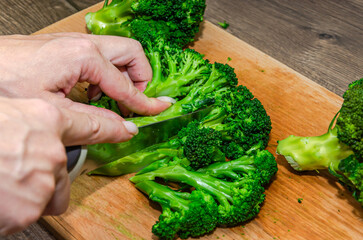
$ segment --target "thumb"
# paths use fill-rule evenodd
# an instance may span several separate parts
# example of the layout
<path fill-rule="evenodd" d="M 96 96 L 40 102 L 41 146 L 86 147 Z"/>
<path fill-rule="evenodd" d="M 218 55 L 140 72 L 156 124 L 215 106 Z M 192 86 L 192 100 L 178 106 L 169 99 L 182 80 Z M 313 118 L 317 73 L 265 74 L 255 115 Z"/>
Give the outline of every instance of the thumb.
<path fill-rule="evenodd" d="M 82 112 L 73 111 L 65 108 L 60 109 L 65 120 L 61 129 L 61 136 L 63 144 L 67 146 L 74 145 L 80 145 L 102 143 L 108 142 L 109 143 L 123 142 L 129 140 L 138 133 L 138 129 L 136 125 L 121 118 L 110 118 L 95 114 L 89 114 Z"/>

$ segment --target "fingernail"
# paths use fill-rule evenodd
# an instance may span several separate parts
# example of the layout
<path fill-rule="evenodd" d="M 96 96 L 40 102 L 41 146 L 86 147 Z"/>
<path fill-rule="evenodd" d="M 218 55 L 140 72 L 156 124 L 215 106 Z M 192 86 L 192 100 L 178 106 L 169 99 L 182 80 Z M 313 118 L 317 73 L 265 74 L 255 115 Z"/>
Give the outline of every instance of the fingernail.
<path fill-rule="evenodd" d="M 102 92 L 99 92 L 97 95 L 92 98 L 91 97 L 91 101 L 97 101 L 101 98 L 102 94 Z"/>
<path fill-rule="evenodd" d="M 139 131 L 137 126 L 133 123 L 129 121 L 124 121 L 122 122 L 129 133 L 134 135 L 138 134 Z"/>
<path fill-rule="evenodd" d="M 170 97 L 166 96 L 161 96 L 156 98 L 159 100 L 165 102 L 172 103 L 172 104 L 176 103 L 176 100 Z"/>

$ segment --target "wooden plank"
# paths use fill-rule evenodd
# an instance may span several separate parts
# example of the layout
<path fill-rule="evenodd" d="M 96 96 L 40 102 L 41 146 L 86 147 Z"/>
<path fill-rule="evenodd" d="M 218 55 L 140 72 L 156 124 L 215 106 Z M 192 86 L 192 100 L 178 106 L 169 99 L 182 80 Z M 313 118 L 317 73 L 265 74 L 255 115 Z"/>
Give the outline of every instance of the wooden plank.
<path fill-rule="evenodd" d="M 286 138 L 289 134 L 304 135 L 322 134 L 342 102 L 341 98 L 262 52 L 222 30 L 209 22 L 205 22 L 197 41 L 192 47 L 205 54 L 212 61 L 226 62 L 228 57 L 232 58 L 231 65 L 235 68 L 241 84 L 246 85 L 263 103 L 273 122 L 273 128 L 268 149 L 275 153 L 277 139 Z M 295 174 L 282 157 L 278 157 L 279 171 L 275 179 L 266 192 L 267 198 L 258 217 L 241 227 L 229 228 L 219 228 L 210 235 L 205 236 L 201 239 L 216 239 L 217 237 L 225 239 L 269 239 L 273 238 L 290 239 L 360 239 L 363 235 L 362 211 L 359 204 L 352 198 L 350 194 L 340 187 L 327 175 L 320 176 L 316 174 Z M 160 213 L 157 205 L 153 204 L 128 181 L 129 175 L 115 178 L 81 176 L 72 184 L 70 207 L 66 213 L 58 217 L 49 217 L 44 219 L 64 238 L 85 239 L 152 239 L 151 228 Z M 86 10 L 44 29 L 38 33 L 50 32 L 73 31 L 85 32 L 83 18 Z M 299 197 L 304 199 L 302 205 L 297 202 Z M 97 9 L 99 5 L 91 9 Z"/>
<path fill-rule="evenodd" d="M 348 83 L 363 76 L 363 27 L 362 23 L 363 15 L 363 1 L 357 0 L 345 0 L 319 1 L 303 0 L 299 1 L 279 0 L 262 0 L 258 1 L 252 0 L 231 0 L 225 1 L 207 0 L 206 18 L 214 24 L 225 20 L 230 23 L 229 32 L 246 42 L 261 50 L 330 90 L 341 96 L 345 90 Z"/>
<path fill-rule="evenodd" d="M 55 0 L 51 1 L 45 0 L 36 1 L 30 0 L 24 0 L 20 1 L 14 0 L 7 0 L 5 1 L 0 1 L 0 24 L 1 22 L 0 33 L 1 35 L 12 34 L 29 34 L 34 32 L 49 25 L 66 17 L 78 11 L 75 8 L 65 0 Z"/>

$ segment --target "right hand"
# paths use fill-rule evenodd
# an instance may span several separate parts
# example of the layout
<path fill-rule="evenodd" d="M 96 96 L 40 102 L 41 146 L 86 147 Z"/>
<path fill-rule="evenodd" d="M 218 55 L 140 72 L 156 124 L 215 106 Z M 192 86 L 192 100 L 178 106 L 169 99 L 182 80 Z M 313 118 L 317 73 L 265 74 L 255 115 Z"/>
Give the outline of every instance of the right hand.
<path fill-rule="evenodd" d="M 0 203 L 0 235 L 10 234 L 23 229 L 37 220 L 42 215 L 57 215 L 63 213 L 68 207 L 70 187 L 70 182 L 66 167 L 67 160 L 64 145 L 73 145 L 92 144 L 100 142 L 120 142 L 128 140 L 137 132 L 137 128 L 124 121 L 121 117 L 107 118 L 99 115 L 82 113 L 53 105 L 39 99 L 10 99 L 0 97 Z"/>

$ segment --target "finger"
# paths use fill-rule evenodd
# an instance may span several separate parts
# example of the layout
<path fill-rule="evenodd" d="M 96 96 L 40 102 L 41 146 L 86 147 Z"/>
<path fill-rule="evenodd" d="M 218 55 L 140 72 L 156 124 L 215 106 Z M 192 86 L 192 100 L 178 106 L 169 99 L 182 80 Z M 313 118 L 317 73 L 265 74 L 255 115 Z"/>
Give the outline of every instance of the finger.
<path fill-rule="evenodd" d="M 127 71 L 126 67 L 119 67 L 118 69 L 123 73 L 126 78 L 126 79 L 130 80 L 133 84 L 139 91 L 144 92 L 148 83 L 147 81 L 142 81 L 138 82 L 132 81 Z"/>
<path fill-rule="evenodd" d="M 129 75 L 132 81 L 137 82 L 147 82 L 151 80 L 152 76 L 152 70 L 147 58 L 141 45 L 138 41 L 129 38 L 125 38 L 113 36 L 105 36 L 89 35 L 89 34 L 85 36 L 90 39 L 95 43 L 102 54 L 107 59 L 113 64 L 117 66 L 126 66 Z"/>
<path fill-rule="evenodd" d="M 102 108 L 73 101 L 67 98 L 63 98 L 63 97 L 47 93 L 46 95 L 45 93 L 45 98 L 51 103 L 59 107 L 65 108 L 74 111 L 92 115 L 97 115 L 106 118 L 111 118 L 119 121 L 123 121 L 122 117 L 110 110 Z"/>
<path fill-rule="evenodd" d="M 61 128 L 61 137 L 62 141 L 66 146 L 75 145 L 80 145 L 102 143 L 108 142 L 109 143 L 123 142 L 128 140 L 138 133 L 138 129 L 135 124 L 127 121 L 122 120 L 122 121 L 111 118 L 107 118 L 97 115 L 88 114 L 80 112 L 72 111 L 68 109 L 61 108 L 62 114 L 65 119 Z"/>
<path fill-rule="evenodd" d="M 47 205 L 42 215 L 59 215 L 63 213 L 67 210 L 69 202 L 70 194 L 70 180 L 65 166 L 56 172 L 56 185 L 54 193 Z"/>
<path fill-rule="evenodd" d="M 80 75 L 80 81 L 86 81 L 94 85 L 98 85 L 105 94 L 110 97 L 119 102 L 133 112 L 143 115 L 154 115 L 161 112 L 170 106 L 170 103 L 163 102 L 159 100 L 147 97 L 142 93 L 113 65 L 100 55 L 94 54 L 84 58 Z"/>
<path fill-rule="evenodd" d="M 127 71 L 132 81 L 137 82 L 150 81 L 152 77 L 152 70 L 142 47 L 140 43 L 134 39 L 122 37 L 114 36 L 94 35 L 90 34 L 74 33 L 52 33 L 50 34 L 44 34 L 36 35 L 32 36 L 33 39 L 46 40 L 59 38 L 63 37 L 70 38 L 79 38 L 91 40 L 97 47 L 105 58 L 109 60 L 113 65 L 118 66 L 127 66 Z"/>
<path fill-rule="evenodd" d="M 134 82 L 134 85 L 139 91 L 144 92 L 147 86 L 148 82 Z"/>

